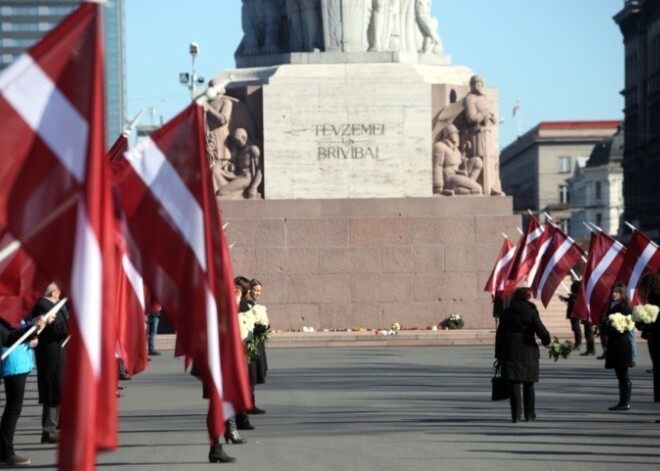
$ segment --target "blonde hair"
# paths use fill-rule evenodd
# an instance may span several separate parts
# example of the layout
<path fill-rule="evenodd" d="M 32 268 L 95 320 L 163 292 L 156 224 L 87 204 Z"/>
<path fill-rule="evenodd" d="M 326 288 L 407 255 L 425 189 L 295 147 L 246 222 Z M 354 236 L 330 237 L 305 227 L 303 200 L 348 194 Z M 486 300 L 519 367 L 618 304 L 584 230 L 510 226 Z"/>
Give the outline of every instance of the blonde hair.
<path fill-rule="evenodd" d="M 56 283 L 52 282 L 46 287 L 45 293 L 44 291 L 44 296 L 48 296 L 54 291 L 62 292 L 61 291 L 59 287 Z"/>

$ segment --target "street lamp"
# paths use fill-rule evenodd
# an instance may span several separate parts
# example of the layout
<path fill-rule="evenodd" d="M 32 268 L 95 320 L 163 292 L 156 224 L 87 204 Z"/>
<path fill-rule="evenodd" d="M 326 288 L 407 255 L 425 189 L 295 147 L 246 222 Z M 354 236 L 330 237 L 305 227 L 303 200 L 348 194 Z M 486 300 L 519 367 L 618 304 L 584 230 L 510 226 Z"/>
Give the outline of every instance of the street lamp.
<path fill-rule="evenodd" d="M 200 48 L 198 43 L 192 42 L 189 46 L 189 52 L 191 56 L 192 60 L 192 73 L 184 72 L 179 73 L 179 80 L 181 84 L 187 86 L 191 93 L 191 99 L 195 100 L 196 90 L 196 84 L 203 84 L 205 80 L 203 76 L 197 76 L 195 68 L 195 59 L 198 53 Z"/>

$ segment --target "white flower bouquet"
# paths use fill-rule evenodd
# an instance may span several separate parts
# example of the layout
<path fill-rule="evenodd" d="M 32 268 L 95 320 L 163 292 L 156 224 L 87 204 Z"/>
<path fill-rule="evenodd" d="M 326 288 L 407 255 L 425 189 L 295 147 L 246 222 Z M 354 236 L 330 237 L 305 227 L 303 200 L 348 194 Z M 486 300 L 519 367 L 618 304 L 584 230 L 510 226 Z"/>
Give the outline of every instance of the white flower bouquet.
<path fill-rule="evenodd" d="M 646 324 L 650 324 L 654 323 L 657 319 L 660 308 L 657 306 L 649 304 L 639 305 L 634 307 L 632 313 L 632 320 L 637 323 Z"/>
<path fill-rule="evenodd" d="M 266 327 L 270 325 L 267 313 L 267 310 L 265 306 L 260 304 L 255 304 L 251 309 L 254 315 L 255 319 L 255 324 L 266 326 Z"/>
<path fill-rule="evenodd" d="M 391 327 L 391 330 L 396 331 L 397 331 L 401 330 L 402 326 L 401 325 L 399 322 L 394 322 Z"/>
<path fill-rule="evenodd" d="M 624 333 L 634 330 L 635 325 L 630 315 L 624 315 L 621 313 L 614 313 L 608 316 L 608 321 L 611 327 L 620 333 Z"/>

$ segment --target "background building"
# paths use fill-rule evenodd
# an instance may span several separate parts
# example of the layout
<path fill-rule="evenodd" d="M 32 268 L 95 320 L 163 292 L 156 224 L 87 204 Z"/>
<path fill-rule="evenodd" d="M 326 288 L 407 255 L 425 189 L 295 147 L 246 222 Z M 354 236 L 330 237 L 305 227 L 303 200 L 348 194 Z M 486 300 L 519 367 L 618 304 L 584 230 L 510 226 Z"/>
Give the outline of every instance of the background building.
<path fill-rule="evenodd" d="M 622 92 L 625 102 L 625 144 L 623 161 L 624 181 L 625 218 L 651 237 L 660 238 L 660 32 L 660 2 L 656 0 L 627 0 L 622 11 L 613 17 L 622 32 L 625 49 L 625 87 Z"/>
<path fill-rule="evenodd" d="M 0 69 L 5 68 L 19 55 L 34 44 L 57 24 L 79 4 L 81 0 L 43 0 L 39 1 L 23 0 L 0 0 Z M 106 53 L 105 58 L 106 76 L 106 140 L 109 147 L 119 135 L 123 128 L 126 105 L 125 74 L 124 13 L 124 0 L 112 0 L 103 10 L 104 29 Z"/>
<path fill-rule="evenodd" d="M 623 189 L 623 170 L 622 166 L 624 139 L 623 130 L 619 129 L 614 136 L 605 139 L 595 146 L 589 158 L 584 165 L 577 165 L 574 175 L 569 181 L 569 192 L 572 209 L 569 231 L 571 236 L 577 240 L 585 240 L 589 238 L 589 230 L 584 223 L 590 222 L 595 224 L 611 235 L 616 236 L 620 230 L 621 218 L 624 210 Z"/>
<path fill-rule="evenodd" d="M 608 121 L 552 121 L 542 122 L 503 149 L 500 155 L 500 171 L 502 186 L 506 194 L 513 196 L 514 211 L 524 214 L 529 210 L 537 213 L 548 212 L 559 225 L 568 231 L 571 214 L 571 205 L 567 179 L 572 177 L 576 165 L 580 162 L 584 165 L 594 149 L 604 138 L 613 136 L 621 121 L 610 120 Z"/>

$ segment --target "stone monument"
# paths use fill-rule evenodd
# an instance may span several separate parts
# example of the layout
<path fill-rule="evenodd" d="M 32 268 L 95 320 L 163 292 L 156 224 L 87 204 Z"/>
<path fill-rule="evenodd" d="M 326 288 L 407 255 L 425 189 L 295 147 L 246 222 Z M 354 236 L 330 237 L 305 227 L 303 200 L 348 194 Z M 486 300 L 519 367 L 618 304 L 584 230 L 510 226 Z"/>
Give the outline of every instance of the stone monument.
<path fill-rule="evenodd" d="M 440 38 L 438 20 L 432 17 L 430 0 L 243 0 L 242 15 L 243 37 L 236 51 L 237 69 L 220 72 L 211 85 L 222 93 L 207 108 L 207 134 L 217 193 L 229 225 L 236 273 L 257 277 L 264 283 L 269 308 L 279 311 L 283 328 L 300 328 L 303 324 L 322 328 L 381 327 L 395 321 L 419 327 L 436 324 L 453 312 L 466 316 L 472 327 L 491 326 L 489 300 L 481 292 L 500 244 L 501 230 L 513 235 L 520 219 L 512 215 L 511 200 L 501 194 L 498 166 L 498 93 L 468 67 L 452 65 Z"/>

